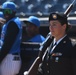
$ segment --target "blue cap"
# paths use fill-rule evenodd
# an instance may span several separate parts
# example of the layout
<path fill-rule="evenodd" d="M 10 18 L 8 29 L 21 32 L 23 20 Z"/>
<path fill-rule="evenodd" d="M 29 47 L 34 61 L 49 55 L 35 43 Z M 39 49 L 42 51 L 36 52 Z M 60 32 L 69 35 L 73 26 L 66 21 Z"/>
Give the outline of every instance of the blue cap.
<path fill-rule="evenodd" d="M 10 9 L 14 11 L 16 11 L 16 4 L 12 2 L 4 2 L 2 5 L 2 9 Z"/>
<path fill-rule="evenodd" d="M 3 12 L 0 12 L 0 18 L 4 18 Z"/>
<path fill-rule="evenodd" d="M 33 16 L 30 16 L 27 21 L 28 22 L 29 22 L 37 26 L 38 27 L 40 27 L 40 21 L 37 17 Z"/>

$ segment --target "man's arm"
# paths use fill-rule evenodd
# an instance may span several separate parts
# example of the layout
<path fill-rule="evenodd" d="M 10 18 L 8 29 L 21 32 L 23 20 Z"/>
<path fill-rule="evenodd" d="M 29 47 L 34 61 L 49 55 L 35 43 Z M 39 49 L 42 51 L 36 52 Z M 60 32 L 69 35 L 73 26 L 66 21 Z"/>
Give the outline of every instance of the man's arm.
<path fill-rule="evenodd" d="M 8 25 L 6 33 L 4 40 L 3 46 L 2 46 L 0 54 L 0 64 L 4 58 L 9 52 L 12 46 L 15 41 L 17 35 L 19 31 L 19 29 L 16 24 L 15 22 L 11 21 Z"/>

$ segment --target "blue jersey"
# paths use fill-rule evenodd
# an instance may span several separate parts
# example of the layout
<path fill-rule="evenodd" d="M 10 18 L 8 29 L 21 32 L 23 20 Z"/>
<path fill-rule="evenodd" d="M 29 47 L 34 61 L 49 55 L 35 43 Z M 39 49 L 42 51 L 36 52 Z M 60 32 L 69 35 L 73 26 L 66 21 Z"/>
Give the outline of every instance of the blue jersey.
<path fill-rule="evenodd" d="M 28 41 L 41 43 L 42 42 L 46 39 L 41 35 L 40 34 L 35 36 L 29 40 Z"/>
<path fill-rule="evenodd" d="M 12 19 L 5 24 L 2 29 L 1 35 L 1 39 L 3 42 L 4 45 L 4 40 L 6 32 L 9 22 L 14 21 L 19 29 L 18 36 L 17 34 L 16 39 L 11 48 L 11 50 L 9 50 L 9 53 L 19 53 L 20 51 L 20 47 L 22 36 L 22 26 L 20 21 L 18 17 L 16 17 Z"/>

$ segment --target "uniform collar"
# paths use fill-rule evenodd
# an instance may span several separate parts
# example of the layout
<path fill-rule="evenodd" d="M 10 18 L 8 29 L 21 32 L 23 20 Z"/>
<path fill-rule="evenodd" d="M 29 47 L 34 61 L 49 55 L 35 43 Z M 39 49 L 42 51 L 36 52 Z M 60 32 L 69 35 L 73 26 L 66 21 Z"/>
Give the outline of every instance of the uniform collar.
<path fill-rule="evenodd" d="M 67 36 L 68 35 L 65 35 L 57 41 L 56 41 L 55 37 L 53 41 L 53 45 L 56 45 L 54 44 L 58 45 L 59 43 L 63 38 Z"/>

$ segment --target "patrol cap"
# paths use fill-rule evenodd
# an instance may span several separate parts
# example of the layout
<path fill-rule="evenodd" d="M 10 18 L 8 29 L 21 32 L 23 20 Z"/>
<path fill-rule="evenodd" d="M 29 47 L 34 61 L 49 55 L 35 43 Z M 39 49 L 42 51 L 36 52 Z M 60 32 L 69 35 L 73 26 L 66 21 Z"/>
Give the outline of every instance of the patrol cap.
<path fill-rule="evenodd" d="M 67 24 L 67 16 L 63 14 L 55 13 L 51 13 L 49 17 L 49 21 L 54 20 L 61 20 L 65 23 Z"/>
<path fill-rule="evenodd" d="M 16 4 L 13 2 L 7 2 L 9 1 L 5 2 L 2 4 L 2 9 L 10 9 L 14 11 L 16 11 Z"/>
<path fill-rule="evenodd" d="M 0 18 L 4 18 L 3 12 L 0 11 Z"/>
<path fill-rule="evenodd" d="M 40 20 L 35 16 L 30 16 L 27 21 L 24 22 L 28 25 L 28 22 L 33 24 L 38 27 L 40 27 Z"/>

